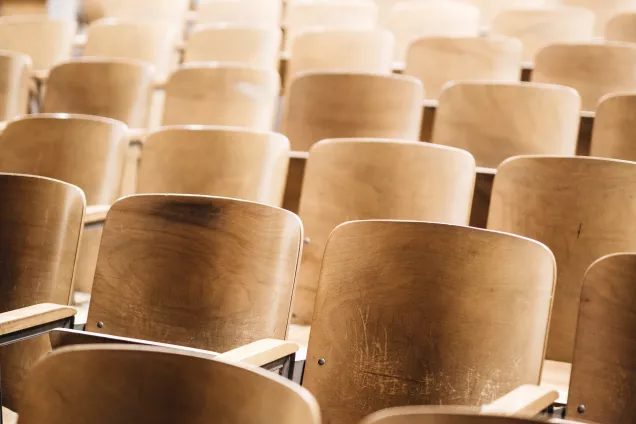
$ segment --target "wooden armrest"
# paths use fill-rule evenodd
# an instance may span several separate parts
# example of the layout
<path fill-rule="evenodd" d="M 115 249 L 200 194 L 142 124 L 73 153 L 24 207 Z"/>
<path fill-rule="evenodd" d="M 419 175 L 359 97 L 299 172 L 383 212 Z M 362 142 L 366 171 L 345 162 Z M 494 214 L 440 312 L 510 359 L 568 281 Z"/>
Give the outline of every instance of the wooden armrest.
<path fill-rule="evenodd" d="M 595 117 L 595 111 L 581 111 L 580 114 L 581 118 L 588 119 L 594 119 Z"/>
<path fill-rule="evenodd" d="M 520 417 L 533 417 L 556 401 L 560 394 L 555 390 L 547 389 L 534 385 L 522 385 L 490 404 L 482 406 L 481 413 L 493 415 L 500 415 Z"/>
<path fill-rule="evenodd" d="M 435 110 L 438 106 L 438 100 L 434 99 L 424 99 L 423 103 L 423 107 L 428 108 L 435 108 Z"/>
<path fill-rule="evenodd" d="M 68 306 L 60 305 L 49 303 L 43 303 L 6 312 L 0 314 L 0 335 L 4 335 L 46 324 L 74 316 L 77 312 L 75 308 Z"/>
<path fill-rule="evenodd" d="M 476 172 L 477 174 L 496 175 L 496 171 L 498 171 L 494 168 L 480 167 L 476 167 Z"/>
<path fill-rule="evenodd" d="M 128 132 L 128 136 L 131 143 L 131 144 L 137 142 L 142 143 L 142 145 L 145 139 L 149 135 L 151 131 L 145 128 L 129 128 Z"/>
<path fill-rule="evenodd" d="M 110 208 L 110 205 L 89 205 L 86 209 L 85 224 L 93 224 L 105 221 L 108 212 Z"/>
<path fill-rule="evenodd" d="M 38 70 L 33 70 L 31 74 L 32 78 L 36 80 L 41 83 L 46 81 L 47 79 L 48 81 L 49 74 L 49 70 L 45 69 L 42 69 Z"/>
<path fill-rule="evenodd" d="M 5 424 L 17 424 L 18 416 L 18 414 L 4 407 L 2 407 L 2 423 Z"/>
<path fill-rule="evenodd" d="M 290 151 L 289 156 L 290 158 L 295 159 L 302 159 L 307 160 L 309 157 L 309 152 L 297 151 Z"/>
<path fill-rule="evenodd" d="M 258 341 L 248 344 L 224 353 L 220 354 L 219 358 L 225 360 L 235 362 L 241 362 L 258 366 L 262 366 L 270 363 L 295 353 L 298 351 L 299 347 L 296 343 L 280 340 L 272 339 L 263 339 Z"/>

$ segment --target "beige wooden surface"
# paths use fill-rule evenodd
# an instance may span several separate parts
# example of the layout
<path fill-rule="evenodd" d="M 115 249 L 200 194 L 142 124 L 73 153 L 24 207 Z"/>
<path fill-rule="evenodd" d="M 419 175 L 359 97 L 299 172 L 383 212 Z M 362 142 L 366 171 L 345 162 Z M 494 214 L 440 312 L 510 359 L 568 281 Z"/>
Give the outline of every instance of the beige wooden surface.
<path fill-rule="evenodd" d="M 240 1 L 210 1 L 200 2 L 197 9 L 196 20 L 197 24 L 208 24 L 212 23 L 219 24 L 234 24 L 252 26 L 280 27 L 282 14 L 282 2 L 275 0 L 242 0 Z"/>
<path fill-rule="evenodd" d="M 636 93 L 627 94 L 622 94 L 610 95 L 603 98 L 599 104 L 594 122 L 591 144 L 591 155 L 594 156 L 636 161 L 636 144 L 634 140 L 636 136 Z"/>
<path fill-rule="evenodd" d="M 636 13 L 632 11 L 617 14 L 610 19 L 605 27 L 604 36 L 605 40 L 629 42 L 636 42 Z"/>
<path fill-rule="evenodd" d="M 636 0 L 605 0 L 601 1 L 595 0 L 560 0 L 561 4 L 568 6 L 576 6 L 588 9 L 594 12 L 596 17 L 595 22 L 595 36 L 602 37 L 605 29 L 608 22 L 613 16 L 622 11 L 628 10 L 636 8 Z"/>
<path fill-rule="evenodd" d="M 4 51 L 0 53 L 0 120 L 5 121 L 15 118 L 26 113 L 28 108 L 30 85 L 30 77 L 32 65 L 30 60 L 26 55 Z"/>
<path fill-rule="evenodd" d="M 527 9 L 540 7 L 545 5 L 548 0 L 461 0 L 459 1 L 473 5 L 479 9 L 481 18 L 480 22 L 483 27 L 487 28 L 491 26 L 494 18 L 500 13 L 505 10 L 515 8 L 523 8 Z"/>
<path fill-rule="evenodd" d="M 27 329 L 55 321 L 70 317 L 76 314 L 75 308 L 68 306 L 49 303 L 41 303 L 5 312 L 0 314 L 0 335 L 4 335 L 15 332 Z"/>

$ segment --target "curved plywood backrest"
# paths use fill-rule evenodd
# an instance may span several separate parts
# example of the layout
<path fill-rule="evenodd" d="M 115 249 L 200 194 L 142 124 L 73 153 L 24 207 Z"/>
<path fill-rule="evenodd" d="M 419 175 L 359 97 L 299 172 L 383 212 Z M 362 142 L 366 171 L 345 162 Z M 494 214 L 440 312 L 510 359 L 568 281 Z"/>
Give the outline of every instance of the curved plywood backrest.
<path fill-rule="evenodd" d="M 596 114 L 594 122 L 591 145 L 591 156 L 612 158 L 636 161 L 636 145 L 634 142 L 636 135 L 636 93 L 605 96 L 600 102 Z"/>
<path fill-rule="evenodd" d="M 633 70 L 636 66 L 636 46 L 629 43 L 606 42 L 602 44 L 554 44 L 544 48 L 536 55 L 534 69 L 532 75 L 532 81 L 556 84 L 572 87 L 578 91 L 582 99 L 582 110 L 587 111 L 595 111 L 599 100 L 604 96 L 610 94 L 636 90 L 636 74 Z"/>
<path fill-rule="evenodd" d="M 0 172 L 8 172 L 37 175 L 61 180 L 76 185 L 84 191 L 88 205 L 109 204 L 115 201 L 119 196 L 125 158 L 128 145 L 127 128 L 123 123 L 107 118 L 79 115 L 44 115 L 28 115 L 9 123 L 0 136 Z"/>
<path fill-rule="evenodd" d="M 78 245 L 83 223 L 85 204 L 84 195 L 79 188 L 63 182 L 41 177 L 11 174 L 0 174 L 0 263 L 0 312 L 6 312 L 40 303 L 54 303 L 65 305 L 70 301 Z M 35 338 L 0 348 L 2 372 L 3 405 L 13 409 L 17 408 L 16 402 L 19 398 L 22 379 L 33 364 L 51 349 L 47 339 Z"/>
<path fill-rule="evenodd" d="M 113 19 L 105 19 L 91 23 L 88 27 L 86 44 L 82 55 L 91 57 L 133 59 L 142 61 L 153 65 L 156 71 L 158 80 L 165 80 L 175 59 L 174 47 L 179 37 L 176 27 L 166 22 L 143 21 L 139 22 Z"/>
<path fill-rule="evenodd" d="M 493 19 L 501 12 L 507 9 L 514 8 L 534 8 L 543 6 L 548 2 L 545 0 L 459 0 L 462 2 L 470 4 L 478 8 L 480 12 L 482 26 L 487 28 L 491 26 Z"/>
<path fill-rule="evenodd" d="M 404 61 L 410 44 L 419 38 L 432 36 L 447 37 L 471 37 L 479 35 L 479 26 L 480 13 L 478 9 L 471 5 L 455 1 L 444 2 L 425 1 L 421 2 L 407 2 L 399 3 L 392 7 L 387 22 L 387 28 L 396 36 L 396 43 L 394 51 L 394 61 Z"/>
<path fill-rule="evenodd" d="M 279 28 L 281 23 L 282 8 L 283 2 L 278 0 L 209 0 L 207 1 L 200 1 L 197 7 L 197 22 L 200 24 L 207 24 L 211 23 L 220 24 L 234 24 L 250 26 L 264 26 L 274 28 Z"/>
<path fill-rule="evenodd" d="M 303 72 L 295 78 L 286 97 L 283 114 L 282 131 L 290 140 L 294 151 L 307 151 L 317 141 L 332 138 L 365 137 L 418 140 L 422 116 L 423 92 L 421 82 L 414 78 L 406 76 L 328 72 Z"/>
<path fill-rule="evenodd" d="M 497 14 L 492 23 L 491 33 L 516 38 L 522 42 L 523 48 L 523 62 L 533 62 L 536 54 L 543 48 L 551 44 L 560 43 L 580 43 L 591 42 L 594 35 L 595 14 L 589 10 L 579 7 L 538 7 L 532 8 L 506 9 Z"/>
<path fill-rule="evenodd" d="M 408 50 L 404 74 L 418 78 L 423 84 L 426 97 L 432 99 L 437 99 L 445 85 L 451 81 L 474 80 L 483 80 L 503 82 L 514 82 L 520 80 L 521 72 L 521 64 L 522 46 L 519 40 L 506 37 L 427 37 L 413 41 Z"/>
<path fill-rule="evenodd" d="M 475 156 L 478 166 L 496 168 L 501 162 L 510 157 L 523 154 L 552 154 L 571 155 L 575 154 L 579 124 L 580 98 L 574 89 L 555 85 L 524 83 L 459 82 L 448 86 L 441 94 L 433 128 L 432 142 L 456 147 L 467 150 Z"/>
<path fill-rule="evenodd" d="M 217 125 L 242 127 L 257 130 L 271 130 L 275 119 L 280 88 L 280 78 L 277 72 L 272 69 L 234 65 L 191 63 L 180 68 L 171 75 L 165 89 L 166 96 L 163 119 L 163 125 Z"/>
<path fill-rule="evenodd" d="M 216 351 L 225 351 L 262 338 L 285 338 L 302 237 L 302 224 L 296 215 L 288 211 L 256 203 L 217 197 L 178 195 L 139 195 L 124 198 L 115 203 L 109 212 L 103 231 L 86 330 L 119 336 L 137 338 Z"/>
<path fill-rule="evenodd" d="M 279 424 L 320 424 L 319 408 L 313 396 L 301 387 L 263 370 L 185 354 L 177 350 L 136 346 L 106 345 L 102 346 L 77 346 L 57 350 L 41 362 L 29 376 L 20 421 L 25 424 L 48 423 L 52 424 L 81 423 L 105 424 L 110 423 L 132 424 L 140 422 L 162 424 L 181 422 L 200 424 L 213 422 Z"/>
<path fill-rule="evenodd" d="M 312 71 L 335 71 L 357 73 L 364 73 L 391 74 L 394 43 L 394 37 L 389 31 L 380 29 L 370 30 L 359 30 L 317 29 L 304 32 L 295 38 L 291 47 L 291 55 L 288 65 L 286 80 L 290 84 L 293 77 L 301 72 Z"/>
<path fill-rule="evenodd" d="M 626 12 L 615 15 L 606 25 L 604 34 L 606 40 L 629 42 L 636 42 L 636 13 L 633 12 L 629 13 Z"/>
<path fill-rule="evenodd" d="M 636 212 L 636 198 L 632 195 L 636 189 L 636 163 L 595 158 L 530 156 L 510 159 L 501 165 L 494 180 L 488 223 L 488 228 L 517 234 L 535 239 L 544 243 L 554 252 L 557 262 L 558 275 L 546 359 L 571 362 L 581 290 L 581 282 L 585 271 L 593 261 L 604 255 L 617 252 L 636 250 L 636 221 L 632 218 Z"/>
<path fill-rule="evenodd" d="M 30 59 L 25 55 L 7 51 L 0 51 L 0 121 L 10 120 L 27 112 L 32 65 Z"/>
<path fill-rule="evenodd" d="M 636 254 L 625 253 L 606 256 L 594 262 L 586 272 L 583 282 L 568 400 L 567 415 L 574 419 L 583 419 L 587 421 L 626 424 L 636 421 L 636 412 L 634 394 L 630 389 L 636 376 L 635 367 L 636 350 L 634 340 L 636 332 L 636 322 L 634 318 L 636 311 Z M 585 405 L 582 411 L 579 405 Z"/>
<path fill-rule="evenodd" d="M 285 136 L 270 132 L 259 132 L 235 128 L 219 127 L 168 127 L 150 135 L 145 141 L 137 179 L 137 193 L 180 193 L 209 195 L 229 197 L 259 202 L 275 206 L 281 205 L 285 188 L 289 161 L 289 142 Z"/>
<path fill-rule="evenodd" d="M 330 233 L 340 224 L 350 220 L 367 219 L 399 219 L 443 222 L 464 225 L 468 224 L 475 180 L 475 162 L 473 157 L 465 151 L 425 143 L 388 140 L 357 139 L 323 141 L 314 145 L 310 151 L 304 178 L 299 214 L 306 228 L 306 238 L 297 289 L 292 310 L 297 320 L 308 325 L 311 321 L 323 252 Z"/>
<path fill-rule="evenodd" d="M 621 12 L 636 8 L 636 0 L 604 0 L 600 1 L 596 0 L 560 0 L 561 4 L 568 6 L 576 6 L 588 9 L 595 13 L 596 17 L 595 36 L 602 36 L 608 22 L 612 17 Z"/>
<path fill-rule="evenodd" d="M 0 50 L 7 50 L 21 53 L 30 57 L 36 70 L 47 70 L 59 63 L 70 58 L 73 39 L 77 26 L 75 21 L 55 20 L 42 16 L 11 16 L 0 18 Z"/>
<path fill-rule="evenodd" d="M 555 269 L 554 257 L 545 246 L 532 240 L 507 234 L 454 225 L 407 221 L 357 221 L 341 225 L 331 235 L 325 251 L 308 349 L 303 385 L 317 397 L 327 422 L 355 424 L 367 414 L 385 408 L 412 404 L 479 405 L 490 402 L 522 384 L 538 384 L 541 371 L 554 285 Z"/>
<path fill-rule="evenodd" d="M 539 420 L 500 416 L 478 414 L 479 408 L 461 407 L 437 406 L 406 406 L 387 409 L 371 414 L 359 423 L 362 424 L 524 424 L 545 423 L 545 420 Z"/>
<path fill-rule="evenodd" d="M 132 128 L 145 128 L 148 124 L 148 109 L 153 88 L 154 68 L 140 61 L 121 59 L 84 58 L 60 64 L 51 70 L 43 100 L 43 111 L 49 113 L 74 113 L 101 116 L 116 119 L 125 123 Z"/>
<path fill-rule="evenodd" d="M 241 25 L 211 24 L 203 27 L 198 27 L 190 33 L 186 42 L 184 53 L 184 62 L 224 62 L 242 64 L 242 65 L 277 69 L 279 59 L 282 33 L 279 28 L 256 27 Z"/>
<path fill-rule="evenodd" d="M 186 13 L 190 6 L 190 0 L 101 0 L 104 16 L 108 18 L 116 18 L 132 20 L 146 21 L 151 20 L 158 21 L 177 22 L 181 23 L 185 18 Z"/>

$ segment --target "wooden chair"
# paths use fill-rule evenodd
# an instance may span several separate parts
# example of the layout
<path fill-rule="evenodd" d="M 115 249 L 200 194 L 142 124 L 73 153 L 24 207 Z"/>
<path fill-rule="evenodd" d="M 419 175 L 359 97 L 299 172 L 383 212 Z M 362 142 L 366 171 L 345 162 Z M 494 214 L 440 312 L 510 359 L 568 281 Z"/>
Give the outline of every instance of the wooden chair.
<path fill-rule="evenodd" d="M 535 66 L 532 75 L 532 81 L 565 85 L 575 88 L 582 97 L 582 107 L 584 111 L 595 111 L 598 102 L 604 95 L 636 90 L 636 73 L 632 72 L 636 64 L 636 46 L 629 43 L 607 42 L 601 44 L 555 44 L 542 49 L 535 58 Z"/>
<path fill-rule="evenodd" d="M 0 51 L 0 121 L 6 121 L 26 113 L 28 108 L 31 69 L 32 65 L 31 61 L 26 55 L 8 51 Z"/>
<path fill-rule="evenodd" d="M 546 419 L 538 419 L 504 416 L 493 414 L 484 414 L 480 413 L 478 408 L 455 406 L 405 406 L 401 407 L 390 408 L 373 413 L 360 422 L 360 424 L 528 424 L 545 423 Z M 558 421 L 564 424 L 570 423 L 575 424 L 574 422 Z"/>
<path fill-rule="evenodd" d="M 5 16 L 24 15 L 46 15 L 48 11 L 47 4 L 47 0 L 3 0 L 0 6 L 0 13 Z"/>
<path fill-rule="evenodd" d="M 301 72 L 312 71 L 335 71 L 356 73 L 364 73 L 391 74 L 394 43 L 394 37 L 389 31 L 380 29 L 370 30 L 331 30 L 315 29 L 306 31 L 296 37 L 293 42 L 286 76 L 286 86 L 288 87 L 294 76 Z"/>
<path fill-rule="evenodd" d="M 212 125 L 235 126 L 258 130 L 272 130 L 277 109 L 278 96 L 280 91 L 280 77 L 274 69 L 259 68 L 228 64 L 192 63 L 184 65 L 172 74 L 167 82 L 165 91 L 166 97 L 163 118 L 163 125 Z"/>
<path fill-rule="evenodd" d="M 176 27 L 165 22 L 147 21 L 129 21 L 114 19 L 104 19 L 91 23 L 87 30 L 87 40 L 83 52 L 84 56 L 91 57 L 133 59 L 149 63 L 155 67 L 157 81 L 165 81 L 177 62 L 174 48 L 180 36 Z"/>
<path fill-rule="evenodd" d="M 183 23 L 190 5 L 190 0 L 101 0 L 103 10 L 105 18 L 115 18 L 138 21 L 149 20 L 178 23 L 179 25 Z"/>
<path fill-rule="evenodd" d="M 181 422 L 193 423 L 216 422 L 237 423 L 288 424 L 297 423 L 320 424 L 320 409 L 313 396 L 303 388 L 265 371 L 238 364 L 168 349 L 111 345 L 101 346 L 72 347 L 57 351 L 42 361 L 29 377 L 19 423 L 30 424 L 46 422 L 52 424 L 64 424 L 69 422 L 102 424 L 111 423 L 130 424 L 144 422 L 162 424 Z"/>
<path fill-rule="evenodd" d="M 479 27 L 480 13 L 478 9 L 471 5 L 453 1 L 445 2 L 411 1 L 396 4 L 391 10 L 388 19 L 387 28 L 396 36 L 396 43 L 394 51 L 394 61 L 403 62 L 406 58 L 409 45 L 414 41 L 420 38 L 433 36 L 448 37 L 471 37 L 479 35 Z"/>
<path fill-rule="evenodd" d="M 282 10 L 283 1 L 277 0 L 208 0 L 204 1 L 200 1 L 197 8 L 197 22 L 200 24 L 230 24 L 246 26 L 262 26 L 270 28 L 279 28 L 281 24 Z"/>
<path fill-rule="evenodd" d="M 579 7 L 555 7 L 547 7 L 508 9 L 503 10 L 497 14 L 492 22 L 491 33 L 516 38 L 522 42 L 523 48 L 523 55 L 522 60 L 527 63 L 532 63 L 537 53 L 543 48 L 551 44 L 566 43 L 584 43 L 591 42 L 594 35 L 595 14 L 589 10 Z"/>
<path fill-rule="evenodd" d="M 51 70 L 43 100 L 43 111 L 49 113 L 68 113 L 87 114 L 112 118 L 123 122 L 132 128 L 146 128 L 148 124 L 148 109 L 153 87 L 154 73 L 152 67 L 142 62 L 128 59 L 113 59 L 85 58 L 70 61 L 56 66 Z"/>
<path fill-rule="evenodd" d="M 253 27 L 223 24 L 210 24 L 205 26 L 200 26 L 190 33 L 185 46 L 184 55 L 184 62 L 227 62 L 250 66 L 277 69 L 279 60 L 282 35 L 281 30 L 277 28 Z"/>
<path fill-rule="evenodd" d="M 632 218 L 632 211 L 636 209 L 636 202 L 633 194 L 636 189 L 636 164 L 630 162 L 597 158 L 528 156 L 510 159 L 500 166 L 494 181 L 488 224 L 489 229 L 504 231 L 532 238 L 544 243 L 554 252 L 557 262 L 558 275 L 548 341 L 546 359 L 572 363 L 577 316 L 580 304 L 582 278 L 589 265 L 604 254 L 636 250 L 636 224 Z"/>
<path fill-rule="evenodd" d="M 630 12 L 619 13 L 609 20 L 605 28 L 604 36 L 606 40 L 615 41 L 632 42 L 636 42 L 636 31 L 635 27 L 636 23 L 636 13 Z"/>
<path fill-rule="evenodd" d="M 341 225 L 332 233 L 325 251 L 308 349 L 303 385 L 315 395 L 321 406 L 325 421 L 354 424 L 368 414 L 384 408 L 412 404 L 477 406 L 488 403 L 522 384 L 536 384 L 540 378 L 556 270 L 554 257 L 545 246 L 532 240 L 502 233 L 446 224 L 406 221 L 357 221 Z"/>
<path fill-rule="evenodd" d="M 70 300 L 78 245 L 84 217 L 85 203 L 84 196 L 79 188 L 53 179 L 31 176 L 1 173 L 0 179 L 0 260 L 2 271 L 0 275 L 0 335 L 5 336 L 10 333 L 25 332 L 28 327 L 40 327 L 39 332 L 43 332 L 46 325 L 64 317 L 72 317 L 76 312 L 67 306 Z M 32 366 L 50 346 L 46 337 L 35 337 L 25 341 L 0 348 L 0 363 L 2 367 L 2 399 L 5 406 L 17 411 L 23 378 Z"/>
<path fill-rule="evenodd" d="M 418 78 L 423 84 L 426 97 L 430 99 L 437 99 L 445 85 L 450 81 L 475 80 L 486 80 L 502 82 L 512 82 L 519 81 L 521 73 L 521 67 L 522 45 L 518 40 L 506 37 L 471 37 L 467 38 L 459 37 L 426 37 L 414 41 L 410 46 L 407 53 L 404 74 Z"/>
<path fill-rule="evenodd" d="M 468 224 L 475 181 L 475 163 L 471 155 L 461 150 L 416 142 L 369 139 L 339 139 L 319 142 L 311 148 L 303 182 L 299 213 L 305 228 L 306 238 L 297 288 L 292 309 L 297 322 L 304 324 L 311 323 L 322 257 L 330 233 L 342 222 L 360 219 L 398 219 L 442 222 L 463 225 Z"/>
<path fill-rule="evenodd" d="M 282 131 L 290 140 L 294 151 L 307 151 L 315 142 L 325 139 L 355 137 L 386 138 L 409 140 L 418 140 L 422 115 L 423 92 L 421 83 L 413 77 L 394 75 L 361 74 L 330 72 L 306 72 L 296 77 L 285 100 L 282 124 Z"/>
<path fill-rule="evenodd" d="M 634 127 L 636 108 L 636 93 L 624 94 L 609 95 L 602 98 L 599 104 L 594 122 L 591 146 L 591 156 L 620 159 L 636 161 L 636 145 L 634 141 L 636 134 Z"/>
<path fill-rule="evenodd" d="M 594 12 L 596 16 L 595 35 L 598 36 L 602 36 L 608 21 L 614 16 L 623 11 L 628 11 L 636 7 L 636 0 L 605 0 L 601 1 L 593 0 L 560 0 L 561 4 L 568 6 L 576 6 L 588 9 Z"/>
<path fill-rule="evenodd" d="M 281 206 L 284 191 L 289 161 L 289 141 L 281 134 L 223 127 L 168 127 L 151 134 L 144 143 L 137 184 L 137 193 L 180 193 L 209 195 L 229 197 L 263 203 L 275 206 Z"/>
<path fill-rule="evenodd" d="M 475 6 L 479 9 L 481 18 L 481 25 L 487 28 L 491 26 L 493 19 L 501 12 L 513 8 L 526 8 L 524 9 L 540 7 L 545 5 L 547 0 L 459 0 L 461 1 Z"/>
<path fill-rule="evenodd" d="M 31 58 L 34 71 L 41 74 L 49 71 L 53 66 L 70 58 L 73 40 L 77 26 L 75 22 L 49 19 L 45 16 L 14 16 L 0 17 L 0 50 L 8 50 L 25 54 Z"/>
<path fill-rule="evenodd" d="M 579 123 L 580 97 L 573 89 L 554 85 L 525 83 L 484 83 L 461 82 L 448 86 L 441 94 L 433 128 L 432 142 L 464 149 L 470 152 L 475 156 L 478 166 L 496 168 L 501 162 L 510 157 L 523 154 L 546 154 L 575 155 Z"/>

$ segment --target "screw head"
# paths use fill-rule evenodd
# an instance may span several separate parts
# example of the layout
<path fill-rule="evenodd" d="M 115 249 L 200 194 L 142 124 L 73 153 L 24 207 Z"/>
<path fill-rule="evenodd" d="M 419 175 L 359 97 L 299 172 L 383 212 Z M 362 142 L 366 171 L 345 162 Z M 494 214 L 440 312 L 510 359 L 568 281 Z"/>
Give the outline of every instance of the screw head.
<path fill-rule="evenodd" d="M 104 323 L 100 321 L 98 322 L 97 323 L 97 327 L 99 328 L 103 328 L 104 324 Z"/>
<path fill-rule="evenodd" d="M 325 363 L 326 362 L 324 358 L 319 358 L 318 360 L 318 364 L 321 366 L 323 366 Z"/>
<path fill-rule="evenodd" d="M 311 243 L 311 239 L 309 237 L 305 237 L 303 240 L 303 242 L 306 246 L 307 245 Z"/>
<path fill-rule="evenodd" d="M 585 411 L 585 405 L 582 404 L 577 407 L 577 411 L 579 414 L 583 414 Z"/>

